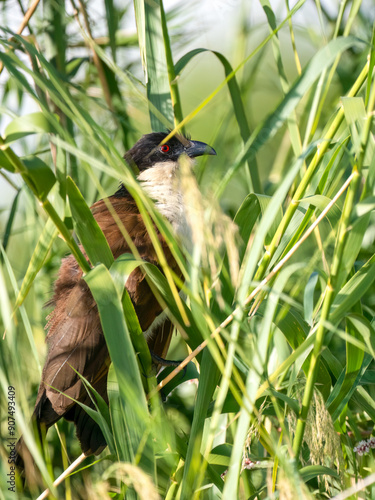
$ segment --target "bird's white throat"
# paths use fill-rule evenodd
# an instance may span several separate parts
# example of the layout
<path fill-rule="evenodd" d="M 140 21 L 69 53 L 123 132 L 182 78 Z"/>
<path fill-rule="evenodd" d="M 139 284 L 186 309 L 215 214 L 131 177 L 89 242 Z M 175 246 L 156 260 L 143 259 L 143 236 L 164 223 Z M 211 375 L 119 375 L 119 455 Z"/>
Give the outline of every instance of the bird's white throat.
<path fill-rule="evenodd" d="M 168 219 L 174 229 L 185 245 L 191 240 L 191 230 L 185 215 L 184 200 L 183 194 L 181 188 L 181 182 L 179 164 L 175 161 L 157 163 L 150 168 L 144 170 L 138 175 L 138 179 L 150 198 L 154 200 L 157 208 L 162 215 Z"/>

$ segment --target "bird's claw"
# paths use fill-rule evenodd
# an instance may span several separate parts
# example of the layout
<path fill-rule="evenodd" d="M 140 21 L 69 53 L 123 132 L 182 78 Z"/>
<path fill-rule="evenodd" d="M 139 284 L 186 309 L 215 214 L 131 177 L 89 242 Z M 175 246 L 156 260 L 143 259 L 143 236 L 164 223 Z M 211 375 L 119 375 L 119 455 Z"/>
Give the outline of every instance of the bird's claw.
<path fill-rule="evenodd" d="M 159 364 L 159 365 L 164 366 L 171 366 L 178 367 L 181 363 L 182 361 L 171 360 L 167 360 L 157 355 L 152 351 L 150 349 L 151 358 Z M 184 366 L 183 371 L 183 378 L 186 374 L 187 368 L 187 366 Z"/>
<path fill-rule="evenodd" d="M 182 361 L 170 360 L 165 359 L 155 354 L 154 352 L 150 351 L 151 355 L 151 358 L 159 364 L 163 366 L 172 366 L 176 367 L 180 365 Z"/>

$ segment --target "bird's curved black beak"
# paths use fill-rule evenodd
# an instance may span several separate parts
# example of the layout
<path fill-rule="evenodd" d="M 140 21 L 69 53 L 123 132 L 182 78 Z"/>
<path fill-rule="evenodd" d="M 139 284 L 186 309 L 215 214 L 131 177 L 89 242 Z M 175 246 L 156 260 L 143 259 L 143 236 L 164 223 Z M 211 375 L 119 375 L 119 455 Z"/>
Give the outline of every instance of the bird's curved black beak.
<path fill-rule="evenodd" d="M 185 151 L 188 156 L 192 158 L 204 155 L 205 154 L 212 155 L 216 155 L 216 151 L 211 147 L 205 143 L 200 141 L 194 141 L 190 140 L 190 146 L 186 147 Z"/>

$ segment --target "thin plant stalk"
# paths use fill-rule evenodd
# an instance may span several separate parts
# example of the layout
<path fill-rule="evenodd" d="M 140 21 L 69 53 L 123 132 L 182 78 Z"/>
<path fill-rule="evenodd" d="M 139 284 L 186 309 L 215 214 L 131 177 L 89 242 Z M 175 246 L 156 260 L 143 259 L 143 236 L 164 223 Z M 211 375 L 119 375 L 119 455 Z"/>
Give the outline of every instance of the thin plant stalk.
<path fill-rule="evenodd" d="M 183 370 L 185 366 L 199 354 L 208 344 L 210 340 L 216 337 L 218 333 L 228 326 L 243 307 L 249 304 L 259 292 L 263 290 L 265 285 L 269 283 L 279 271 L 314 230 L 327 214 L 337 201 L 342 194 L 347 188 L 354 178 L 352 173 L 340 189 L 306 232 L 301 238 L 293 247 L 262 281 L 250 294 L 245 300 L 243 305 L 239 306 L 213 331 L 207 339 L 206 339 L 194 350 L 164 379 L 157 385 L 149 396 L 149 398 L 152 397 L 155 392 L 159 391 L 171 380 L 179 373 Z"/>
<path fill-rule="evenodd" d="M 102 88 L 104 97 L 109 108 L 113 112 L 114 110 L 111 93 L 109 87 L 105 74 L 102 62 L 94 48 L 94 40 L 91 29 L 90 23 L 85 5 L 81 0 L 79 0 L 80 10 L 83 16 L 86 28 L 87 35 L 84 34 L 86 40 L 90 48 L 92 53 L 93 61 L 97 70 L 99 78 Z M 73 0 L 72 3 L 73 7 L 77 13 L 75 16 L 77 21 L 83 33 L 84 31 L 79 19 L 78 11 L 75 7 Z"/>
<path fill-rule="evenodd" d="M 39 199 L 41 205 L 45 211 L 52 220 L 60 232 L 62 237 L 70 249 L 80 267 L 83 271 L 85 273 L 90 270 L 90 266 L 73 237 L 60 217 L 50 202 L 47 197 L 44 199 Z M 28 178 L 24 175 L 28 172 L 26 168 L 18 157 L 10 147 L 2 147 L 3 151 L 6 156 L 17 172 L 21 174 L 26 184 L 32 189 Z M 4 141 L 0 136 L 0 147 L 5 145 Z"/>
<path fill-rule="evenodd" d="M 339 494 L 332 498 L 332 500 L 345 500 L 350 497 L 351 497 L 362 490 L 363 490 L 367 487 L 373 485 L 375 482 L 375 473 L 373 473 L 363 479 L 359 479 L 354 485 L 347 489 L 339 493 Z"/>
<path fill-rule="evenodd" d="M 53 483 L 53 486 L 57 486 L 60 484 L 87 458 L 87 456 L 83 453 L 57 478 Z M 50 489 L 46 489 L 36 500 L 43 500 L 47 498 L 50 493 Z"/>
<path fill-rule="evenodd" d="M 330 90 L 332 81 L 336 73 L 337 67 L 339 63 L 340 57 L 337 57 L 329 73 L 322 96 L 320 100 L 316 116 L 311 133 L 314 134 L 318 126 L 319 119 L 324 108 L 325 103 L 329 90 Z M 333 39 L 338 37 L 340 28 L 348 1 L 349 0 L 345 0 L 340 3 L 339 10 L 334 32 Z M 343 35 L 344 37 L 349 35 L 352 25 L 356 17 L 352 15 L 350 15 L 345 23 L 345 27 L 343 31 Z M 355 3 L 353 1 L 352 5 Z M 308 140 L 308 137 L 305 138 Z"/>
<path fill-rule="evenodd" d="M 326 323 L 329 319 L 330 310 L 336 291 L 338 276 L 342 261 L 343 254 L 348 234 L 348 229 L 358 190 L 360 184 L 362 167 L 365 155 L 366 145 L 368 142 L 373 116 L 372 115 L 375 103 L 375 86 L 373 86 L 369 102 L 367 117 L 363 131 L 361 145 L 361 149 L 357 161 L 353 167 L 351 185 L 346 196 L 336 243 L 336 250 L 333 257 L 330 276 L 325 290 L 321 316 L 318 324 L 315 342 L 306 383 L 300 414 L 297 423 L 295 436 L 293 444 L 293 449 L 296 457 L 299 457 L 302 445 L 307 416 L 313 394 L 319 366 L 320 355 L 324 340 L 326 327 Z"/>
<path fill-rule="evenodd" d="M 317 150 L 296 191 L 291 202 L 288 207 L 268 249 L 263 258 L 255 275 L 254 281 L 259 281 L 263 277 L 270 262 L 292 218 L 296 211 L 299 204 L 299 200 L 303 197 L 309 184 L 330 144 L 341 124 L 344 118 L 344 112 L 343 107 L 340 107 L 322 142 L 318 146 Z M 354 97 L 359 91 L 366 79 L 369 69 L 369 63 L 367 62 L 353 86 L 349 92 L 347 97 Z"/>
<path fill-rule="evenodd" d="M 292 18 L 289 18 L 289 23 L 288 21 L 289 27 L 290 36 L 295 62 L 296 68 L 299 76 L 302 72 L 302 68 L 297 49 L 296 44 L 295 38 L 295 34 L 293 29 Z M 290 10 L 289 1 L 287 0 L 285 1 L 286 5 L 287 11 L 289 14 Z"/>
<path fill-rule="evenodd" d="M 173 62 L 173 58 L 169 35 L 167 25 L 166 17 L 163 2 L 162 0 L 160 2 L 162 28 L 164 43 L 168 76 L 174 116 L 174 121 L 176 127 L 183 119 L 183 115 L 180 96 L 178 86 L 176 79 L 175 67 Z M 184 133 L 184 128 L 182 127 L 181 131 Z"/>
<path fill-rule="evenodd" d="M 30 6 L 26 12 L 22 21 L 17 31 L 16 32 L 17 35 L 21 35 L 23 31 L 27 25 L 30 20 L 32 16 L 35 12 L 37 7 L 40 2 L 40 0 L 34 0 L 34 1 Z M 2 72 L 4 66 L 3 64 L 0 60 L 0 76 Z"/>

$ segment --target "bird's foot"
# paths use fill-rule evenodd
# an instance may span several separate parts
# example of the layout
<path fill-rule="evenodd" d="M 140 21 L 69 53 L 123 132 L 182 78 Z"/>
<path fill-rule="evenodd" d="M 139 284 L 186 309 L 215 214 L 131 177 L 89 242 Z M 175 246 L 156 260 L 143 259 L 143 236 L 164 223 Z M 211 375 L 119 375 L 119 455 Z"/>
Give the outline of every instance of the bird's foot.
<path fill-rule="evenodd" d="M 155 354 L 154 352 L 150 351 L 151 357 L 151 358 L 159 364 L 163 366 L 172 366 L 176 367 L 180 365 L 181 361 L 169 360 L 167 360 Z"/>

